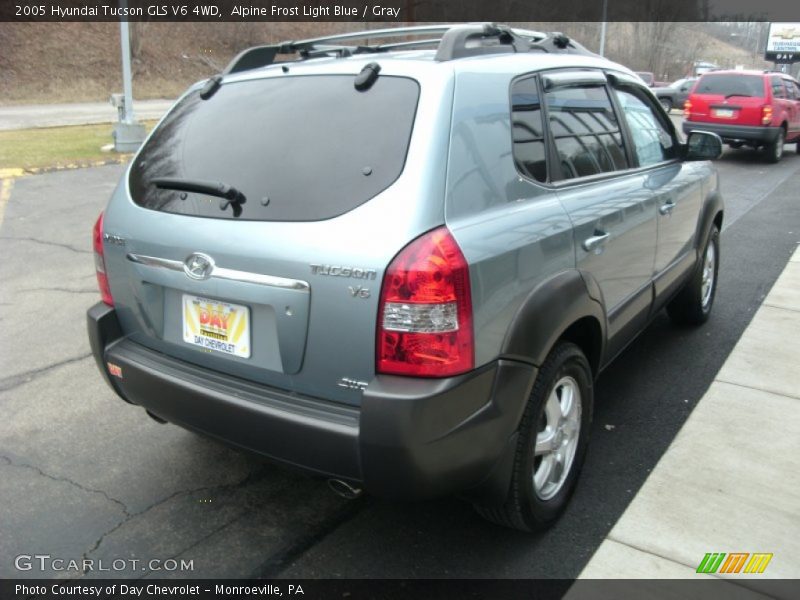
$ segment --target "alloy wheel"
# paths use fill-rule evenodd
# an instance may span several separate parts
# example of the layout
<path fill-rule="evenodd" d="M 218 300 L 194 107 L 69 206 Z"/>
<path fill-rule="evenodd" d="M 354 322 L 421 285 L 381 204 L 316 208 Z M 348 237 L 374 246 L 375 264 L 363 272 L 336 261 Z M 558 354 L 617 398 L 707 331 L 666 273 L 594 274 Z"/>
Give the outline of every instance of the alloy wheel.
<path fill-rule="evenodd" d="M 715 280 L 715 273 L 716 253 L 714 244 L 710 241 L 706 250 L 703 265 L 701 288 L 701 303 L 703 310 L 707 309 L 710 303 L 712 296 Z"/>
<path fill-rule="evenodd" d="M 554 497 L 562 488 L 569 474 L 577 450 L 581 424 L 581 394 L 577 381 L 569 376 L 564 376 L 557 381 L 546 401 L 537 432 L 534 453 L 533 484 L 536 495 L 542 500 L 548 500 Z"/>

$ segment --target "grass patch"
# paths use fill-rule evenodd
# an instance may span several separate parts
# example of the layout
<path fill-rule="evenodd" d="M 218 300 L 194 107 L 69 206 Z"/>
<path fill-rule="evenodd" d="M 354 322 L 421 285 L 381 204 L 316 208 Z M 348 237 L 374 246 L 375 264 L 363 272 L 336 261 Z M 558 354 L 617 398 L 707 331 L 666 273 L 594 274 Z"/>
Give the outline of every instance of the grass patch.
<path fill-rule="evenodd" d="M 119 156 L 116 152 L 101 152 L 102 146 L 113 142 L 112 134 L 114 123 L 4 131 L 0 131 L 0 168 L 39 168 L 60 167 L 76 164 L 112 159 Z M 143 121 L 148 132 L 154 127 L 156 121 Z"/>

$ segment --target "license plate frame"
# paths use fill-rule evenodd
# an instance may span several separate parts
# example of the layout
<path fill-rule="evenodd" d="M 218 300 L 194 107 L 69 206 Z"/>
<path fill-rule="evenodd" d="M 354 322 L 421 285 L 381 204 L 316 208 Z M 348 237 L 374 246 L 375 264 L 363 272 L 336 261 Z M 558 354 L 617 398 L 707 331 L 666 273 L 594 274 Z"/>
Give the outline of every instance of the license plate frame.
<path fill-rule="evenodd" d="M 181 303 L 183 342 L 205 351 L 246 359 L 251 358 L 251 325 L 250 310 L 247 306 L 191 294 L 183 294 Z"/>
<path fill-rule="evenodd" d="M 721 118 L 730 119 L 735 118 L 736 114 L 736 110 L 732 108 L 714 108 L 712 111 L 714 117 Z"/>

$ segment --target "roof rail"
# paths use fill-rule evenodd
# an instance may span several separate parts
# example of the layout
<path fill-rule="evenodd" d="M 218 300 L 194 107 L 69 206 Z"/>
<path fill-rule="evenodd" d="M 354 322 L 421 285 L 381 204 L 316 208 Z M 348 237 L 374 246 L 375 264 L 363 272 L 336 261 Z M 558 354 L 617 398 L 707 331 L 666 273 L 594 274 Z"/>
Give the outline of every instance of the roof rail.
<path fill-rule="evenodd" d="M 593 54 L 561 33 L 546 34 L 541 32 L 518 29 L 492 23 L 475 23 L 452 25 L 430 25 L 358 31 L 296 41 L 288 41 L 273 45 L 265 45 L 248 48 L 236 56 L 223 71 L 223 75 L 230 74 L 274 64 L 279 54 L 298 55 L 300 60 L 324 56 L 348 57 L 356 54 L 377 53 L 406 48 L 438 45 L 435 60 L 446 61 L 472 56 L 499 53 L 537 51 Z M 372 45 L 348 45 L 342 43 L 363 40 L 438 35 L 424 39 Z"/>

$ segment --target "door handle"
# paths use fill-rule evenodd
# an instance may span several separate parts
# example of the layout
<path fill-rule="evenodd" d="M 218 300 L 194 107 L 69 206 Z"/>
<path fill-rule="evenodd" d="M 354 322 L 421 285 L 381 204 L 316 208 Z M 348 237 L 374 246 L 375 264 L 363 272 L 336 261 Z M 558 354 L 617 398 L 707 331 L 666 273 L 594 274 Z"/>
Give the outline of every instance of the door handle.
<path fill-rule="evenodd" d="M 609 233 L 595 230 L 595 235 L 584 240 L 582 244 L 583 249 L 588 252 L 592 252 L 600 247 L 609 239 L 610 235 Z"/>
<path fill-rule="evenodd" d="M 672 200 L 668 200 L 667 202 L 659 207 L 659 213 L 662 215 L 669 215 L 674 209 L 676 205 Z"/>

